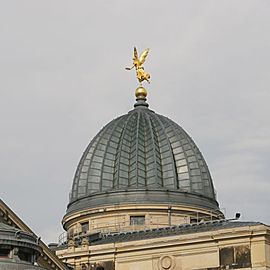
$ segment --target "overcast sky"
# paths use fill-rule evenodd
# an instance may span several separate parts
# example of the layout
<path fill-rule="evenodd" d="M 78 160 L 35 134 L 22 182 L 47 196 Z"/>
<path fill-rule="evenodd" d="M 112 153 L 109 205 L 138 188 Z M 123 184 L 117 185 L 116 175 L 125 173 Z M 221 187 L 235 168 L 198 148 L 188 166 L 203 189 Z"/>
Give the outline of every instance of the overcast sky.
<path fill-rule="evenodd" d="M 127 72 L 124 68 L 131 65 L 133 45 L 137 46 L 140 51 L 149 46 L 150 52 L 144 68 L 152 74 L 148 98 L 151 109 L 172 119 L 184 128 L 195 141 L 202 152 L 209 166 L 217 193 L 220 206 L 228 218 L 233 217 L 236 212 L 242 212 L 242 219 L 270 223 L 270 179 L 269 166 L 270 144 L 270 0 L 242 0 L 129 1 L 125 0 L 109 1 L 74 1 L 0 0 L 0 174 L 0 196 L 45 242 L 55 242 L 62 230 L 60 221 L 65 213 L 74 173 L 81 155 L 91 139 L 103 126 L 114 118 L 131 110 L 134 103 L 134 94 L 137 84 L 134 72 Z"/>

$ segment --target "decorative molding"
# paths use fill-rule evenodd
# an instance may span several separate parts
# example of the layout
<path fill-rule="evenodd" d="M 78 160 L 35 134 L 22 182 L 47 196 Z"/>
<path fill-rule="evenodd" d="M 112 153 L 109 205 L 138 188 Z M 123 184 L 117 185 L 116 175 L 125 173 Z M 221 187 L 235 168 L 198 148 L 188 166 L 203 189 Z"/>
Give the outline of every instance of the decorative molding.
<path fill-rule="evenodd" d="M 173 270 L 175 266 L 175 257 L 170 255 L 166 255 L 161 257 L 160 256 L 159 263 L 159 269 L 162 270 Z"/>

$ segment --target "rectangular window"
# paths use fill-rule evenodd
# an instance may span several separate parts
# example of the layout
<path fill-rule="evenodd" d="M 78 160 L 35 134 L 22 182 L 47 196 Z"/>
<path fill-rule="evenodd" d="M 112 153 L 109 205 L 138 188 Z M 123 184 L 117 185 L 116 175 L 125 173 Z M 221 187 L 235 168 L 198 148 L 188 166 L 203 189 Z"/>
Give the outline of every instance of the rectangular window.
<path fill-rule="evenodd" d="M 198 223 L 200 221 L 196 218 L 190 218 L 190 223 L 194 224 L 192 223 Z"/>
<path fill-rule="evenodd" d="M 251 262 L 250 247 L 248 246 L 233 246 L 235 247 L 230 247 L 222 248 L 219 250 L 220 256 L 220 265 L 221 269 L 243 268 L 247 268 L 251 267 Z"/>
<path fill-rule="evenodd" d="M 233 265 L 234 261 L 234 248 L 232 247 L 228 247 L 220 249 L 220 266 L 221 264 L 222 268 L 226 268 L 226 266 L 228 266 Z"/>
<path fill-rule="evenodd" d="M 9 256 L 10 250 L 9 249 L 1 248 L 0 251 L 0 257 L 8 257 Z"/>
<path fill-rule="evenodd" d="M 235 247 L 235 259 L 236 265 L 240 268 L 247 268 L 251 267 L 251 259 L 250 248 L 247 246 L 237 246 L 239 247 Z"/>
<path fill-rule="evenodd" d="M 145 225 L 145 216 L 130 216 L 130 225 Z"/>
<path fill-rule="evenodd" d="M 85 233 L 89 231 L 89 222 L 84 222 L 82 223 L 81 224 L 81 228 L 83 233 Z"/>

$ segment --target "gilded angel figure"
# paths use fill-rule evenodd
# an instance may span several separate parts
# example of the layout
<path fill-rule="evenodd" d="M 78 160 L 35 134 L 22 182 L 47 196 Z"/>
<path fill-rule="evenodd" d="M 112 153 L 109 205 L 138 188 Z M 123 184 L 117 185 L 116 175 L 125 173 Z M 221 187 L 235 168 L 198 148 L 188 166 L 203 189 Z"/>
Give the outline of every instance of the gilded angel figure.
<path fill-rule="evenodd" d="M 139 80 L 140 84 L 145 80 L 149 83 L 150 83 L 150 74 L 144 71 L 143 63 L 144 63 L 149 51 L 149 48 L 145 49 L 141 54 L 139 57 L 138 54 L 136 47 L 134 47 L 134 53 L 133 62 L 133 66 L 130 68 L 126 68 L 126 70 L 130 70 L 135 67 L 136 71 L 136 75 L 138 80 Z"/>

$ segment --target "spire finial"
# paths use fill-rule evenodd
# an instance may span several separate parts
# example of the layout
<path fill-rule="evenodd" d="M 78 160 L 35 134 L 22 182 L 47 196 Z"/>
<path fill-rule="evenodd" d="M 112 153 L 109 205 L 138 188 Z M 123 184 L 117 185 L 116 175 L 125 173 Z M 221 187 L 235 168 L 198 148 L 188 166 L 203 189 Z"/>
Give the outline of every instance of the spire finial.
<path fill-rule="evenodd" d="M 134 105 L 135 108 L 139 106 L 147 107 L 149 106 L 147 102 L 146 101 L 147 92 L 145 88 L 141 86 L 140 86 L 136 89 L 135 93 L 136 99 L 136 103 Z"/>

